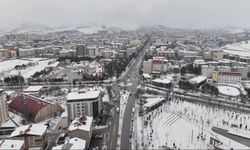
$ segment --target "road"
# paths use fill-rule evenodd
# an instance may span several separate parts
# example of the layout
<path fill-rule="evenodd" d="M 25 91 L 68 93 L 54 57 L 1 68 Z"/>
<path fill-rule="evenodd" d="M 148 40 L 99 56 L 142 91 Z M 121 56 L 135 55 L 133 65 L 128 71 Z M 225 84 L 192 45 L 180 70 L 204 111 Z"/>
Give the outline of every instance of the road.
<path fill-rule="evenodd" d="M 141 80 L 138 78 L 139 74 L 140 67 L 145 53 L 146 48 L 149 46 L 151 41 L 149 40 L 148 40 L 139 54 L 135 61 L 131 66 L 127 73 L 127 75 L 129 79 L 132 84 L 133 85 L 129 87 L 131 94 L 128 99 L 127 106 L 126 104 L 125 112 L 123 118 L 122 128 L 121 137 L 121 142 L 120 149 L 131 149 L 130 138 L 131 131 L 130 130 L 131 126 L 132 114 L 132 109 L 136 99 L 136 95 L 135 97 L 137 86 L 141 84 Z"/>
<path fill-rule="evenodd" d="M 227 133 L 228 130 L 223 129 L 216 127 L 212 127 L 212 131 L 214 131 L 216 133 L 226 137 L 233 140 L 238 142 L 242 144 L 250 147 L 250 139 L 245 138 L 235 135 Z"/>
<path fill-rule="evenodd" d="M 129 136 L 130 131 L 131 115 L 133 105 L 135 101 L 135 96 L 134 94 L 140 81 L 137 77 L 139 73 L 139 68 L 143 59 L 146 48 L 149 46 L 150 42 L 149 39 L 144 45 L 141 51 L 135 59 L 131 63 L 128 69 L 128 70 L 125 71 L 123 75 L 121 75 L 117 81 L 118 82 L 113 82 L 112 89 L 113 90 L 115 95 L 116 101 L 114 104 L 116 106 L 113 108 L 119 108 L 120 104 L 119 102 L 120 100 L 120 88 L 118 84 L 128 79 L 128 77 L 131 83 L 132 81 L 133 85 L 127 90 L 133 91 L 130 93 L 132 93 L 128 100 L 127 106 L 126 107 L 122 124 L 123 127 L 121 135 L 121 139 L 122 145 L 121 149 L 124 149 L 124 145 L 129 146 L 125 148 L 127 149 L 131 149 L 130 148 L 129 144 L 126 145 L 126 143 L 129 143 L 130 135 Z M 116 112 L 116 109 L 114 109 L 114 113 L 115 113 L 113 117 L 110 129 L 110 134 L 109 141 L 107 145 L 109 150 L 110 149 L 117 149 L 117 143 L 119 126 L 119 122 L 120 118 L 119 119 L 120 114 Z M 129 125 L 129 126 L 126 125 L 130 124 Z"/>
<path fill-rule="evenodd" d="M 112 89 L 114 92 L 116 99 L 114 103 L 115 106 L 113 110 L 114 114 L 112 117 L 113 118 L 112 121 L 111 126 L 109 132 L 110 130 L 110 136 L 109 140 L 107 144 L 108 149 L 116 149 L 117 143 L 117 139 L 119 124 L 119 112 L 116 111 L 116 108 L 119 107 L 120 91 L 120 87 L 116 84 L 115 83 L 112 87 Z"/>

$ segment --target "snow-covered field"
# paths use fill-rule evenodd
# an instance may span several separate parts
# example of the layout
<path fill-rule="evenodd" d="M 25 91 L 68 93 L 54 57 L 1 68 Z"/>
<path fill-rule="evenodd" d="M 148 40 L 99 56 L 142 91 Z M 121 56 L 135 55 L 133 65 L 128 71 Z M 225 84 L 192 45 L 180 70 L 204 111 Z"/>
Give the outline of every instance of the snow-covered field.
<path fill-rule="evenodd" d="M 0 62 L 0 70 L 1 72 L 6 71 L 10 71 L 8 70 L 12 69 L 17 65 L 27 64 L 31 61 L 19 59 L 12 59 L 14 60 L 9 60 Z"/>
<path fill-rule="evenodd" d="M 48 64 L 51 60 L 42 60 L 44 61 L 39 61 L 36 65 L 31 67 L 27 67 L 26 69 L 20 70 L 21 74 L 24 78 L 28 78 L 32 76 L 34 73 L 42 70 L 45 69 Z M 18 70 L 13 70 L 8 74 L 13 75 L 11 74 L 16 75 L 17 75 L 19 70 L 17 71 Z"/>
<path fill-rule="evenodd" d="M 218 86 L 218 89 L 220 93 L 228 96 L 239 96 L 240 94 L 240 92 L 237 88 L 229 86 Z"/>
<path fill-rule="evenodd" d="M 44 60 L 41 58 L 30 58 L 26 59 L 16 59 L 4 61 L 0 62 L 0 69 L 1 73 L 0 77 L 3 78 L 6 76 L 13 75 L 18 75 L 19 70 L 24 78 L 28 78 L 32 76 L 35 72 L 43 70 L 48 64 L 53 59 L 48 59 Z M 34 66 L 29 66 L 24 69 L 18 70 L 17 71 L 14 67 L 17 65 L 22 65 L 22 64 L 26 65 L 30 63 L 34 63 Z"/>
<path fill-rule="evenodd" d="M 134 143 L 132 144 L 134 148 L 141 148 L 154 149 L 161 148 L 165 146 L 172 148 L 176 145 L 176 148 L 187 149 L 210 149 L 212 148 L 209 142 L 210 137 L 220 138 L 222 140 L 224 140 L 224 144 L 230 143 L 231 147 L 238 144 L 237 143 L 225 137 L 223 137 L 211 131 L 211 127 L 215 126 L 228 129 L 235 131 L 241 131 L 250 134 L 250 115 L 227 110 L 223 109 L 214 108 L 198 104 L 191 103 L 184 101 L 174 100 L 164 104 L 162 106 L 151 112 L 147 113 L 142 117 L 135 115 L 135 122 L 133 126 L 133 139 Z M 237 128 L 231 127 L 231 125 L 235 125 L 239 127 Z M 203 130 L 203 139 L 202 141 L 201 134 Z"/>

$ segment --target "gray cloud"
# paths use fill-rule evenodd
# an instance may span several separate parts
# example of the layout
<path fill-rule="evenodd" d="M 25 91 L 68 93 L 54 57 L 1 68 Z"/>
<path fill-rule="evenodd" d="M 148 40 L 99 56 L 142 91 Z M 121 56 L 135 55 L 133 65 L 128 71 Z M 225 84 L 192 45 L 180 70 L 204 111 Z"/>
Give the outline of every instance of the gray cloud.
<path fill-rule="evenodd" d="M 250 27 L 250 8 L 249 10 L 250 0 L 0 0 L 0 19 L 8 22 L 23 23 L 32 23 L 56 26 L 61 25 L 67 25 L 80 24 L 84 25 L 95 24 L 105 24 L 111 26 L 132 27 L 156 25 L 162 24 L 163 25 L 179 27 L 205 28 L 214 27 L 233 26 Z"/>

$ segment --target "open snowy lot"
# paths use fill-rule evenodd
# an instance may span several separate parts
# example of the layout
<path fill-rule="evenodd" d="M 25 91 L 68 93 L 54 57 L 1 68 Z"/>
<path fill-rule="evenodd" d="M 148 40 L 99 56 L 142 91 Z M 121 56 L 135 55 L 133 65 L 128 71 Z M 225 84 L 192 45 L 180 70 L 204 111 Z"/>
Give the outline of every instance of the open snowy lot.
<path fill-rule="evenodd" d="M 223 141 L 223 146 L 228 147 L 238 148 L 247 147 L 216 133 L 211 130 L 212 127 L 218 127 L 229 130 L 237 133 L 242 132 L 246 135 L 250 135 L 250 115 L 224 109 L 220 109 L 178 100 L 173 100 L 166 103 L 161 106 L 153 111 L 146 113 L 143 117 L 135 115 L 134 119 L 135 119 L 133 127 L 133 139 L 134 143 L 132 144 L 134 148 L 140 148 L 155 149 L 167 147 L 173 148 L 188 149 L 209 149 L 214 148 L 209 143 L 210 137 L 218 138 Z"/>

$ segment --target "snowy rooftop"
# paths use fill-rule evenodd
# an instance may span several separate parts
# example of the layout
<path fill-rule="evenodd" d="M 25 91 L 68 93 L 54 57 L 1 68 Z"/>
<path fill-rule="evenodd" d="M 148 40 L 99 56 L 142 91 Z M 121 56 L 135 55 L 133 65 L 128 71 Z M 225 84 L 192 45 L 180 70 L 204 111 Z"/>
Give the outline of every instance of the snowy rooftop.
<path fill-rule="evenodd" d="M 48 67 L 57 67 L 58 66 L 60 62 L 55 62 L 53 63 L 46 66 Z"/>
<path fill-rule="evenodd" d="M 29 86 L 28 88 L 23 91 L 26 92 L 36 92 L 40 91 L 43 87 L 44 86 Z"/>
<path fill-rule="evenodd" d="M 68 129 L 70 131 L 76 130 L 78 129 L 86 131 L 90 131 L 91 129 L 93 118 L 94 117 L 84 116 L 80 116 L 82 117 L 78 117 L 74 119 Z"/>
<path fill-rule="evenodd" d="M 94 90 L 90 89 L 88 90 L 84 90 L 86 91 L 81 90 L 74 92 L 69 93 L 67 96 L 67 101 L 76 100 L 84 100 L 93 99 L 97 99 L 100 94 L 101 91 L 99 90 Z"/>
<path fill-rule="evenodd" d="M 10 95 L 15 94 L 15 91 L 5 91 L 7 95 Z"/>
<path fill-rule="evenodd" d="M 45 132 L 46 134 L 47 126 L 38 124 L 29 124 L 31 125 L 27 125 L 16 128 L 16 130 L 11 133 L 10 137 L 13 137 L 23 135 L 33 135 L 42 136 Z"/>
<path fill-rule="evenodd" d="M 59 145 L 53 148 L 53 150 L 66 150 L 64 149 L 71 150 L 84 150 L 86 146 L 86 141 L 82 139 L 75 137 L 70 139 L 69 138 L 68 142 L 64 143 L 66 144 L 60 145 Z"/>
<path fill-rule="evenodd" d="M 236 96 L 240 95 L 240 92 L 237 88 L 229 86 L 218 86 L 218 88 L 219 92 L 225 95 L 232 96 Z"/>
<path fill-rule="evenodd" d="M 156 78 L 158 79 L 154 79 L 153 82 L 161 83 L 166 84 L 167 84 L 171 83 L 171 79 L 169 78 Z"/>
<path fill-rule="evenodd" d="M 143 73 L 143 77 L 149 79 L 152 77 L 147 73 Z"/>
<path fill-rule="evenodd" d="M 164 98 L 160 97 L 157 97 L 153 98 L 148 98 L 146 99 L 147 103 L 143 106 L 147 107 L 151 107 L 164 100 Z"/>
<path fill-rule="evenodd" d="M 189 82 L 192 84 L 198 84 L 202 82 L 208 78 L 204 76 L 199 76 L 197 77 L 196 77 L 189 79 Z"/>
<path fill-rule="evenodd" d="M 226 53 L 232 54 L 233 55 L 237 55 L 245 57 L 250 57 L 250 41 L 246 42 L 235 43 L 230 45 L 225 45 L 227 46 L 222 47 L 222 50 Z"/>
<path fill-rule="evenodd" d="M 105 102 L 109 102 L 110 98 L 109 100 L 109 95 L 107 93 L 103 96 L 102 101 Z"/>
<path fill-rule="evenodd" d="M 21 150 L 19 149 L 23 148 L 24 142 L 23 140 L 18 140 L 4 139 L 5 140 L 0 140 L 0 150 Z"/>

